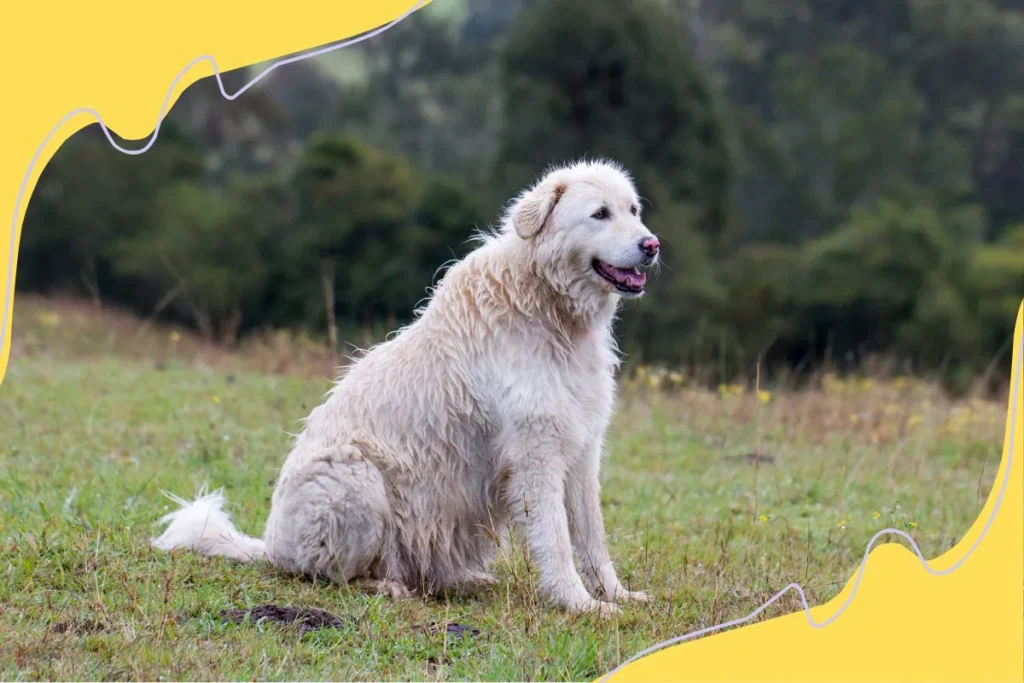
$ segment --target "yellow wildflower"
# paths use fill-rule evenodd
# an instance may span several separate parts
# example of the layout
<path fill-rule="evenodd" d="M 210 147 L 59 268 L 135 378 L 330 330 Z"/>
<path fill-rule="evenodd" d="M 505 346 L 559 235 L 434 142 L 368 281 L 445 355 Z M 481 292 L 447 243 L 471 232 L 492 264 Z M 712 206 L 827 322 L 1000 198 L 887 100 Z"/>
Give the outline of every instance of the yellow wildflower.
<path fill-rule="evenodd" d="M 213 403 L 218 404 L 220 403 L 220 399 L 218 396 L 214 395 L 210 397 Z"/>
<path fill-rule="evenodd" d="M 822 388 L 825 393 L 841 392 L 843 388 L 843 382 L 833 374 L 830 373 L 823 376 L 822 381 Z"/>
<path fill-rule="evenodd" d="M 872 517 L 875 519 L 879 519 L 881 515 L 881 513 L 877 511 L 876 511 L 872 513 Z"/>
<path fill-rule="evenodd" d="M 721 384 L 719 387 L 719 393 L 724 396 L 738 396 L 743 394 L 743 386 L 732 384 Z"/>
<path fill-rule="evenodd" d="M 172 330 L 169 335 L 169 338 L 172 343 L 176 343 L 180 340 L 181 336 L 179 332 L 175 330 Z"/>
<path fill-rule="evenodd" d="M 770 392 L 762 390 L 758 392 L 758 398 L 760 402 L 765 404 L 769 402 L 772 396 Z"/>

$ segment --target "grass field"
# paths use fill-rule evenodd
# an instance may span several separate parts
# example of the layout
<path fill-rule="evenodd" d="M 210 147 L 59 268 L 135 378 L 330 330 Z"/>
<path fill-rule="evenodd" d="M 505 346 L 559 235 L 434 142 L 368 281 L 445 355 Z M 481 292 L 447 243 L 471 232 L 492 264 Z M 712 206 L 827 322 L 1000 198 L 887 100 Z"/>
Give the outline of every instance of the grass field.
<path fill-rule="evenodd" d="M 818 605 L 837 593 L 856 567 L 871 533 L 888 525 L 907 530 L 930 557 L 952 546 L 974 520 L 989 491 L 1000 455 L 1005 403 L 976 400 L 952 403 L 926 383 L 908 380 L 824 380 L 821 389 L 797 394 L 724 387 L 717 393 L 686 388 L 652 389 L 650 375 L 625 383 L 604 469 L 604 511 L 613 556 L 628 585 L 652 592 L 651 605 L 631 605 L 614 621 L 570 616 L 542 605 L 534 589 L 534 577 L 518 547 L 504 549 L 498 589 L 425 602 L 418 598 L 401 602 L 281 575 L 270 568 L 154 552 L 147 545 L 159 516 L 171 508 L 160 490 L 190 495 L 204 482 L 225 487 L 238 526 L 258 536 L 267 513 L 273 483 L 290 438 L 327 387 L 328 360 L 310 343 L 270 336 L 235 355 L 209 348 L 186 334 L 66 302 L 48 302 L 19 295 L 15 313 L 15 347 L 0 399 L 0 679 L 210 680 L 593 679 L 648 645 L 746 614 L 791 580 L 802 583 L 811 602 Z M 324 609 L 341 618 L 337 627 L 301 632 L 296 626 L 227 622 L 221 612 L 267 604 Z M 800 609 L 796 597 L 788 596 L 765 613 L 764 619 Z"/>

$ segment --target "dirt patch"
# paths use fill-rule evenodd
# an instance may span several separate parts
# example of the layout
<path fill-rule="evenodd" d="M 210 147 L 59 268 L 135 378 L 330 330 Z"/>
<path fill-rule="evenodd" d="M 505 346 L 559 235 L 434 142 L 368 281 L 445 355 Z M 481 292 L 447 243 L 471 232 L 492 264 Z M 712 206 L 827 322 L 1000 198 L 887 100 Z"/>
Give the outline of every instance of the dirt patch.
<path fill-rule="evenodd" d="M 730 462 L 765 465 L 773 465 L 776 459 L 775 456 L 768 454 L 759 454 L 751 452 L 740 455 L 733 455 L 725 456 L 725 460 Z"/>
<path fill-rule="evenodd" d="M 475 637 L 480 635 L 481 633 L 478 629 L 453 622 L 447 622 L 443 624 L 439 624 L 434 621 L 429 624 L 419 627 L 419 629 L 431 635 L 437 635 L 446 632 L 448 636 L 455 637 Z"/>
<path fill-rule="evenodd" d="M 234 609 L 221 612 L 221 617 L 234 623 L 240 624 L 245 622 L 246 618 L 254 625 L 266 622 L 281 626 L 290 625 L 296 625 L 300 634 L 325 628 L 341 629 L 348 625 L 346 621 L 339 617 L 326 611 L 314 608 L 300 608 L 268 604 L 249 609 Z"/>
<path fill-rule="evenodd" d="M 53 624 L 50 628 L 51 632 L 58 634 L 71 633 L 78 635 L 101 633 L 109 631 L 109 628 L 104 623 L 90 619 L 85 619 L 72 622 L 60 622 Z"/>

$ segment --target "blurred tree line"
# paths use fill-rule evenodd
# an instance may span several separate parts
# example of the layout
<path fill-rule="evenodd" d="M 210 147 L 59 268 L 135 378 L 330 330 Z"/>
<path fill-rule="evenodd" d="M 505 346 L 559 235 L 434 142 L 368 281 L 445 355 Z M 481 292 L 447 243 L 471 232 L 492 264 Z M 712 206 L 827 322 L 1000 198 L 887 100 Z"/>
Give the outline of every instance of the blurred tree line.
<path fill-rule="evenodd" d="M 663 238 L 665 266 L 642 301 L 625 308 L 618 335 L 633 360 L 684 365 L 717 383 L 754 370 L 801 372 L 827 363 L 852 369 L 881 356 L 901 362 L 900 371 L 936 373 L 961 390 L 1005 356 L 1024 287 L 1024 8 L 1018 0 L 630 0 L 438 0 L 374 40 L 278 70 L 233 103 L 223 101 L 212 78 L 190 87 L 172 111 L 153 150 L 137 158 L 115 153 L 95 125 L 72 137 L 47 166 L 29 205 L 21 243 L 18 286 L 28 290 L 73 292 L 186 322 L 225 344 L 260 326 L 306 327 L 339 343 L 362 330 L 384 331 L 409 320 L 443 264 L 466 253 L 473 230 L 496 220 L 503 203 L 549 163 L 586 155 L 615 157 L 633 171 L 645 199 L 647 223 Z M 256 67 L 224 75 L 231 92 L 260 70 Z"/>

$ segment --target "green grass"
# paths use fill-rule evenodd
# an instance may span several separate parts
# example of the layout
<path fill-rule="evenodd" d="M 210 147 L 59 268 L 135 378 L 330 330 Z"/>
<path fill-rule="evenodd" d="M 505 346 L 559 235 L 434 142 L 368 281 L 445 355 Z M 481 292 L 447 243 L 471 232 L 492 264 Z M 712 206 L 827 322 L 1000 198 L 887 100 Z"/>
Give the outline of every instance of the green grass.
<path fill-rule="evenodd" d="M 827 382 L 821 391 L 763 396 L 692 390 L 654 391 L 635 381 L 624 386 L 604 470 L 604 511 L 613 556 L 627 584 L 653 593 L 651 605 L 631 605 L 613 621 L 571 616 L 544 606 L 536 594 L 534 577 L 518 546 L 507 549 L 497 568 L 499 588 L 432 601 L 388 599 L 281 575 L 270 567 L 156 552 L 147 547 L 158 517 L 171 508 L 160 490 L 191 494 L 204 482 L 225 488 L 237 524 L 258 536 L 267 513 L 273 482 L 294 431 L 328 386 L 326 379 L 253 372 L 244 359 L 219 355 L 216 364 L 189 338 L 168 350 L 166 329 L 130 337 L 135 353 L 126 353 L 126 331 L 87 310 L 55 320 L 37 316 L 49 303 L 18 299 L 15 351 L 0 396 L 0 679 L 196 680 L 593 679 L 648 645 L 749 613 L 789 581 L 800 581 L 814 605 L 831 598 L 851 576 L 872 533 L 887 525 L 907 529 L 931 557 L 952 546 L 974 520 L 989 491 L 1000 454 L 1005 406 L 1000 403 L 951 403 L 923 382 Z M 220 611 L 267 603 L 327 609 L 349 625 L 300 635 L 295 628 L 224 623 Z M 480 630 L 480 636 L 457 639 L 422 631 L 429 622 L 455 622 Z M 109 344 L 100 344 L 82 329 L 66 334 L 73 322 L 109 331 Z M 799 609 L 796 597 L 788 596 L 765 613 L 765 619 Z M 756 468 L 746 455 L 760 452 Z"/>

